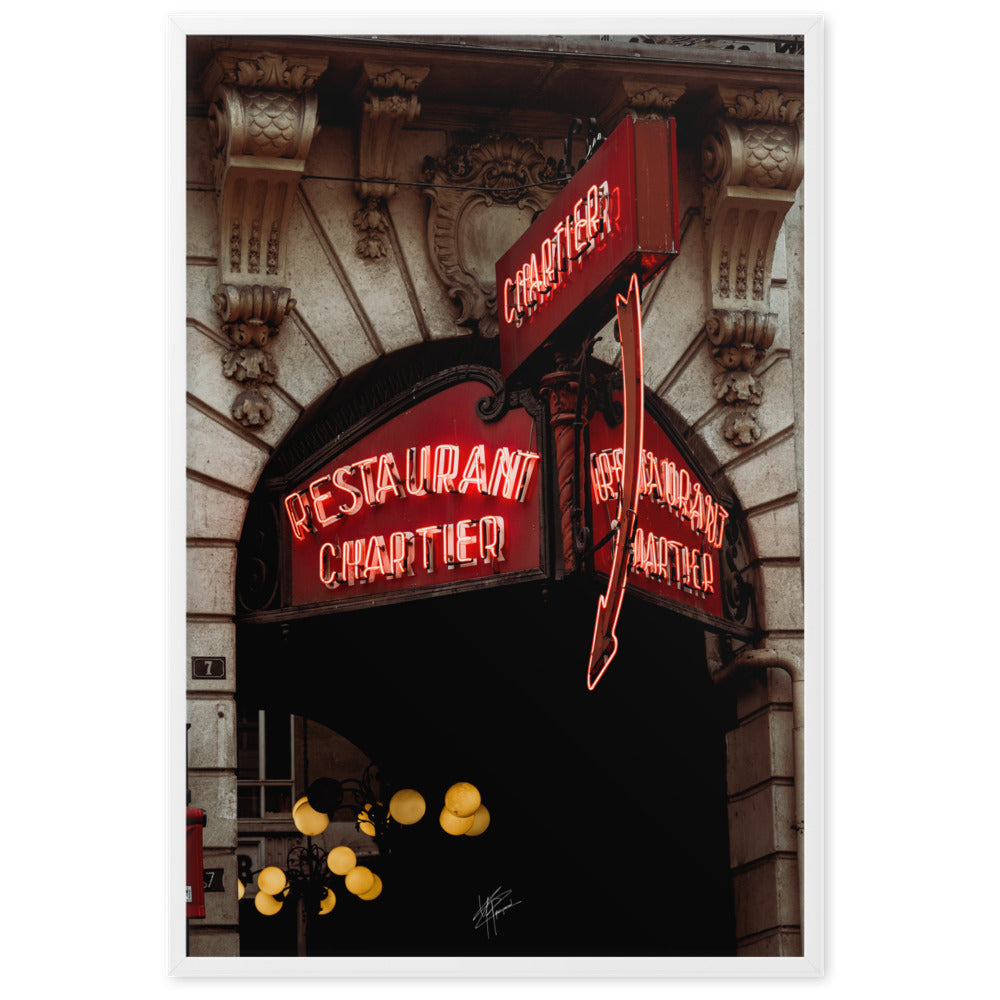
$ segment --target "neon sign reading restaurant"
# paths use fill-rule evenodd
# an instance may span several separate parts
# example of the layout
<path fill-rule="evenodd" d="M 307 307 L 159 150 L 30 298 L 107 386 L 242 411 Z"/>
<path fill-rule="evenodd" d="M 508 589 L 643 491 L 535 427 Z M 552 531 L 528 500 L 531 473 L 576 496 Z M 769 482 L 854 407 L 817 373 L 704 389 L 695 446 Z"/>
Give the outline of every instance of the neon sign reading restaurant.
<path fill-rule="evenodd" d="M 304 487 L 284 496 L 284 505 L 293 537 L 299 542 L 366 511 L 371 512 L 389 502 L 421 498 L 470 496 L 487 497 L 523 504 L 529 497 L 539 457 L 537 452 L 500 446 L 489 452 L 486 443 L 479 442 L 465 448 L 455 443 L 409 446 L 398 462 L 392 450 L 351 461 L 315 477 Z M 320 582 L 328 589 L 436 573 L 441 567 L 451 570 L 483 564 L 496 571 L 505 558 L 509 529 L 503 513 L 493 513 L 444 523 L 419 524 L 347 539 L 320 539 L 315 567 Z"/>
<path fill-rule="evenodd" d="M 723 617 L 722 554 L 733 516 L 683 457 L 656 418 L 644 421 L 643 446 L 637 459 L 637 521 L 629 559 L 628 585 L 659 601 L 678 604 L 714 618 Z M 619 434 L 598 412 L 590 422 L 591 450 L 589 455 L 590 489 L 594 515 L 594 530 L 597 537 L 613 523 L 623 476 L 624 454 Z M 602 549 L 595 554 L 595 569 L 604 573 L 611 559 Z"/>
<path fill-rule="evenodd" d="M 707 493 L 687 469 L 668 459 L 660 459 L 649 450 L 643 449 L 639 466 L 639 497 L 670 513 L 691 532 L 704 537 L 704 544 L 716 549 L 721 549 L 728 512 Z M 657 535 L 648 525 L 636 528 L 629 571 L 653 581 L 671 584 L 698 596 L 715 594 L 717 581 L 714 561 L 709 552 L 662 533 Z M 591 482 L 594 501 L 600 505 L 617 499 L 622 473 L 623 451 L 619 448 L 610 448 L 591 454 Z"/>
<path fill-rule="evenodd" d="M 705 536 L 707 542 L 715 549 L 721 548 L 728 513 L 722 505 L 714 501 L 687 469 L 668 459 L 660 459 L 651 451 L 644 449 L 639 467 L 639 496 L 648 498 L 659 506 L 668 508 L 689 523 L 691 530 Z M 591 455 L 592 477 L 592 490 L 595 501 L 602 503 L 616 498 L 621 482 L 623 453 L 621 448 L 608 448 Z"/>

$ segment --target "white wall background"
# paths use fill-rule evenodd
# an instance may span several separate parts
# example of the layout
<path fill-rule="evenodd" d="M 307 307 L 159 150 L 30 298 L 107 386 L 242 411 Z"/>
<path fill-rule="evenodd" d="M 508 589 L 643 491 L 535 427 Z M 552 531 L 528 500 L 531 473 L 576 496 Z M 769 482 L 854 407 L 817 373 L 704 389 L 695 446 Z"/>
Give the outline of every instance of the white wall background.
<path fill-rule="evenodd" d="M 822 982 L 564 983 L 527 990 L 569 996 L 628 994 L 821 993 L 849 997 L 933 992 L 968 997 L 987 996 L 996 921 L 995 827 L 987 812 L 995 782 L 996 655 L 991 642 L 989 497 L 976 488 L 996 444 L 987 416 L 991 325 L 982 304 L 990 284 L 976 279 L 992 256 L 979 186 L 994 90 L 988 8 L 953 2 L 946 22 L 848 2 L 826 4 L 825 259 L 823 292 L 825 423 L 827 818 L 826 976 Z M 169 229 L 165 4 L 25 7 L 7 15 L 7 202 L 1 242 L 9 310 L 4 328 L 6 431 L 4 669 L 7 718 L 2 731 L 6 810 L 1 855 L 21 876 L 6 903 L 16 919 L 7 941 L 5 971 L 18 996 L 29 983 L 61 996 L 98 985 L 110 998 L 290 991 L 329 995 L 328 981 L 177 982 L 166 977 L 166 724 L 165 605 L 179 579 L 166 546 L 178 512 L 166 504 L 168 443 L 166 324 Z M 960 504 L 926 508 L 908 493 L 910 473 L 927 474 L 929 456 L 947 461 Z M 953 540 L 945 573 L 933 573 L 926 529 L 935 526 Z M 469 983 L 407 985 L 411 996 L 466 996 Z M 624 30 L 654 30 L 653 4 L 632 2 Z M 857 569 L 873 552 L 893 571 L 886 582 L 867 582 Z M 508 0 L 506 21 L 476 27 L 511 31 L 510 12 L 556 8 Z M 487 982 L 470 987 L 492 996 L 523 987 Z M 934 605 L 922 604 L 912 582 L 931 583 Z M 389 983 L 366 987 L 366 996 L 389 996 L 401 987 Z M 558 31 L 542 20 L 520 20 L 518 30 Z M 611 32 L 615 24 L 601 17 L 576 29 Z M 964 531 L 961 510 L 977 510 L 976 532 Z M 872 517 L 868 489 L 892 519 Z M 267 5 L 215 3 L 244 13 Z"/>

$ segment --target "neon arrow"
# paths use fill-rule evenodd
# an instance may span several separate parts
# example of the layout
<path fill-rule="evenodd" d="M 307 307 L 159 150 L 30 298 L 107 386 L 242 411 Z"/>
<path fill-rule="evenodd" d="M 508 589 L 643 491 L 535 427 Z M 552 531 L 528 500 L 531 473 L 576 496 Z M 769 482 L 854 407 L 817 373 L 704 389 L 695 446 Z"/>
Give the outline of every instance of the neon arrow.
<path fill-rule="evenodd" d="M 624 408 L 623 435 L 623 472 L 616 517 L 617 526 L 613 540 L 613 556 L 607 591 L 599 599 L 587 675 L 588 690 L 593 690 L 617 652 L 618 642 L 615 631 L 623 600 L 637 518 L 639 491 L 640 460 L 643 445 L 644 386 L 638 275 L 632 274 L 627 299 L 617 294 L 616 303 L 619 337 L 621 343 Z"/>

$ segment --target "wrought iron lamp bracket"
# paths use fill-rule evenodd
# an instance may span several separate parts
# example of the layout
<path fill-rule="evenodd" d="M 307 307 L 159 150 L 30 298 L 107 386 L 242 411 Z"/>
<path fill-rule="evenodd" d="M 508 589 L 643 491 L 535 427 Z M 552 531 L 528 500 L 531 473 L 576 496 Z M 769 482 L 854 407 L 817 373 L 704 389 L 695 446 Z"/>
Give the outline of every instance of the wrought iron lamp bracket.
<path fill-rule="evenodd" d="M 580 118 L 574 118 L 569 125 L 566 138 L 564 142 L 564 156 L 557 166 L 559 179 L 567 180 L 575 174 L 590 158 L 604 142 L 604 137 L 598 129 L 596 117 L 589 117 L 588 121 L 585 154 L 575 167 L 572 161 L 572 153 L 574 136 L 582 131 L 583 123 Z"/>

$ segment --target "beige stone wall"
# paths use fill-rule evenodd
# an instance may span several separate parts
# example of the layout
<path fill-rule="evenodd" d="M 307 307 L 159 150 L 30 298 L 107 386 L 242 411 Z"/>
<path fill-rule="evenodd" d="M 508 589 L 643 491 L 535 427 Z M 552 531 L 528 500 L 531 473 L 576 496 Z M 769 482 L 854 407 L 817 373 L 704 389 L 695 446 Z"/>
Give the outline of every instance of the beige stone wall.
<path fill-rule="evenodd" d="M 762 437 L 747 448 L 726 441 L 722 428 L 725 409 L 712 394 L 713 363 L 700 327 L 704 320 L 705 254 L 703 235 L 695 225 L 689 228 L 680 254 L 643 320 L 647 384 L 681 415 L 716 460 L 709 472 L 728 481 L 743 507 L 754 558 L 757 607 L 764 646 L 804 655 L 804 603 L 801 531 L 803 514 L 801 393 L 803 356 L 802 263 L 803 251 L 802 190 L 787 217 L 775 247 L 770 306 L 779 318 L 773 345 L 756 374 L 763 391 L 757 415 Z M 765 684 L 749 678 L 737 699 L 738 727 L 727 736 L 730 858 L 733 873 L 739 955 L 801 955 L 800 913 L 794 778 L 791 681 L 782 670 L 769 670 Z M 680 166 L 681 205 L 697 204 L 697 170 L 690 161 Z"/>
<path fill-rule="evenodd" d="M 220 239 L 207 118 L 199 112 L 188 120 L 188 296 L 186 338 L 188 364 L 187 409 L 188 569 L 187 577 L 189 758 L 192 804 L 207 811 L 205 866 L 224 867 L 227 884 L 235 885 L 236 806 L 235 753 L 235 553 L 247 504 L 265 464 L 297 419 L 345 376 L 378 357 L 420 342 L 465 333 L 456 323 L 457 311 L 433 266 L 427 235 L 428 200 L 419 187 L 400 187 L 389 203 L 389 253 L 380 260 L 364 260 L 354 251 L 359 234 L 351 222 L 360 205 L 352 183 L 309 179 L 301 181 L 288 225 L 283 277 L 296 303 L 267 348 L 277 365 L 277 379 L 264 388 L 274 413 L 264 426 L 249 428 L 234 420 L 230 409 L 241 386 L 223 375 L 222 354 L 230 347 L 212 297 L 219 282 Z M 714 361 L 704 331 L 708 311 L 705 232 L 699 213 L 686 217 L 682 252 L 665 276 L 646 292 L 643 318 L 646 382 L 681 416 L 715 463 L 708 473 L 728 482 L 745 510 L 754 559 L 759 618 L 767 645 L 803 654 L 802 524 L 802 189 L 779 234 L 772 270 L 769 307 L 778 317 L 775 339 L 755 374 L 763 391 L 757 417 L 761 433 L 756 443 L 738 448 L 722 432 L 726 409 L 713 392 Z M 781 671 L 771 671 L 765 683 L 750 682 L 738 696 L 739 725 L 727 738 L 731 854 L 741 955 L 796 954 L 800 948 L 794 803 L 790 683 Z M 235 894 L 208 894 L 209 917 L 191 930 L 192 954 L 234 954 L 238 944 Z M 331 177 L 352 177 L 356 171 L 358 134 L 346 128 L 325 128 L 312 140 L 305 173 Z M 403 130 L 396 155 L 397 179 L 418 182 L 425 156 L 442 157 L 449 139 L 443 130 Z M 702 194 L 698 153 L 687 150 L 680 161 L 681 211 L 700 208 Z M 228 670 L 224 682 L 191 679 L 190 656 L 225 656 Z M 613 339 L 606 333 L 596 353 L 605 360 L 614 360 Z"/>

